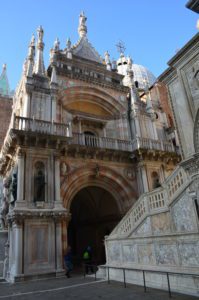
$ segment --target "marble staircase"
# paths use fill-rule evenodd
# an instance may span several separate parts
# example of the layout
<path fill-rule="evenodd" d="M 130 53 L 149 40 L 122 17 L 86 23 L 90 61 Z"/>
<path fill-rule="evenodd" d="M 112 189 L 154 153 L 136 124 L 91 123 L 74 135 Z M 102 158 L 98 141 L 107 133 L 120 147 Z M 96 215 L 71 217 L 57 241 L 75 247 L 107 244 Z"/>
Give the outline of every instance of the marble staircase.
<path fill-rule="evenodd" d="M 179 165 L 175 170 L 166 180 L 161 187 L 150 192 L 143 194 L 127 213 L 115 228 L 110 235 L 105 238 L 106 256 L 107 259 L 106 266 L 102 267 L 100 272 L 106 276 L 107 268 L 109 266 L 109 274 L 113 280 L 123 281 L 123 273 L 120 268 L 128 268 L 126 275 L 127 282 L 143 285 L 142 273 L 138 270 L 147 270 L 146 277 L 146 282 L 148 286 L 164 289 L 168 288 L 165 274 L 158 274 L 148 271 L 157 271 L 176 272 L 180 274 L 176 275 L 170 275 L 170 283 L 173 291 L 199 296 L 199 277 L 194 275 L 199 275 L 199 215 L 197 201 L 197 188 L 199 184 L 198 175 L 191 176 L 187 170 Z M 188 274 L 194 274 L 190 277 Z"/>

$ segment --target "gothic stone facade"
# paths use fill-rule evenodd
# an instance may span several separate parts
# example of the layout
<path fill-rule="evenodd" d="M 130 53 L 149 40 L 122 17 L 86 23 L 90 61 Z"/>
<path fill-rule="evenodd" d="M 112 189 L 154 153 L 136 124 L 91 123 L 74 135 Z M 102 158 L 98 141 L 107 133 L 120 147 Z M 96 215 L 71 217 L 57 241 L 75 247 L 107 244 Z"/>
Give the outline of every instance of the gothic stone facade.
<path fill-rule="evenodd" d="M 50 64 L 46 72 L 43 61 L 43 29 L 39 26 L 35 60 L 35 40 L 33 35 L 29 47 L 28 56 L 23 69 L 23 75 L 15 94 L 10 126 L 1 150 L 0 165 L 1 174 L 4 178 L 3 205 L 7 207 L 8 213 L 1 211 L 2 226 L 9 231 L 7 262 L 5 266 L 4 275 L 10 282 L 47 274 L 63 275 L 63 255 L 69 241 L 72 246 L 77 263 L 85 246 L 91 243 L 94 253 L 94 257 L 97 262 L 102 262 L 104 235 L 109 233 L 142 193 L 152 190 L 169 175 L 180 158 L 172 142 L 166 133 L 159 136 L 157 132 L 164 132 L 165 127 L 169 127 L 168 114 L 154 106 L 148 88 L 145 92 L 147 97 L 142 101 L 134 83 L 131 59 L 127 59 L 122 52 L 117 66 L 111 62 L 107 52 L 104 61 L 89 42 L 87 36 L 86 18 L 83 12 L 80 16 L 78 32 L 81 39 L 74 45 L 68 40 L 66 49 L 60 50 L 58 40 L 56 40 L 50 54 Z M 127 70 L 123 75 L 117 71 L 122 68 Z"/>

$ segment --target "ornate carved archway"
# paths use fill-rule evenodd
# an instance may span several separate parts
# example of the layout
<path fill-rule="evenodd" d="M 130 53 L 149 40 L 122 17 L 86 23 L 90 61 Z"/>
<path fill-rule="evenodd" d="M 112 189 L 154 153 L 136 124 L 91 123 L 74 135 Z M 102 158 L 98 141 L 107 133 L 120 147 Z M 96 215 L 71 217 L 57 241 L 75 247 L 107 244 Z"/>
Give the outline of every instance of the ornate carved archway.
<path fill-rule="evenodd" d="M 71 214 L 71 222 L 68 224 L 63 224 L 63 241 L 65 245 L 69 242 L 74 251 L 74 258 L 78 264 L 81 259 L 81 254 L 85 246 L 85 243 L 91 243 L 94 250 L 94 256 L 96 260 L 101 263 L 103 261 L 100 261 L 103 248 L 102 242 L 108 228 L 109 234 L 120 220 L 122 216 L 136 199 L 136 195 L 131 185 L 126 179 L 114 170 L 103 166 L 91 165 L 85 168 L 78 168 L 68 174 L 68 176 L 62 178 L 61 191 L 61 195 L 65 206 Z M 99 198 L 100 191 L 104 191 L 105 195 Z M 89 191 L 90 191 L 93 198 L 89 199 Z M 100 206 L 96 205 L 100 199 Z"/>
<path fill-rule="evenodd" d="M 100 187 L 110 192 L 116 201 L 119 210 L 121 214 L 124 214 L 128 209 L 135 201 L 137 196 L 131 184 L 122 176 L 114 170 L 106 167 L 102 166 L 97 170 L 96 165 L 85 168 L 78 168 L 73 171 L 68 175 L 67 179 L 62 181 L 61 188 L 61 195 L 64 203 L 64 207 L 70 210 L 71 202 L 75 195 L 79 191 L 85 187 L 89 186 L 93 186 Z"/>

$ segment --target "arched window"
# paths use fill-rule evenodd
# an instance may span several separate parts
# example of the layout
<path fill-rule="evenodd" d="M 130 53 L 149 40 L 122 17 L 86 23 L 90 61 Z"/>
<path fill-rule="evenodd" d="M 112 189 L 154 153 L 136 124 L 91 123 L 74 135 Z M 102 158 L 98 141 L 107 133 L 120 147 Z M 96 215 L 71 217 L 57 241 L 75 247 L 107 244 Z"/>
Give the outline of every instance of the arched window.
<path fill-rule="evenodd" d="M 37 161 L 34 166 L 34 202 L 44 202 L 45 200 L 45 166 L 43 162 L 39 161 Z"/>
<path fill-rule="evenodd" d="M 160 187 L 161 187 L 159 176 L 157 172 L 153 171 L 151 175 L 152 179 L 152 185 L 153 189 Z"/>

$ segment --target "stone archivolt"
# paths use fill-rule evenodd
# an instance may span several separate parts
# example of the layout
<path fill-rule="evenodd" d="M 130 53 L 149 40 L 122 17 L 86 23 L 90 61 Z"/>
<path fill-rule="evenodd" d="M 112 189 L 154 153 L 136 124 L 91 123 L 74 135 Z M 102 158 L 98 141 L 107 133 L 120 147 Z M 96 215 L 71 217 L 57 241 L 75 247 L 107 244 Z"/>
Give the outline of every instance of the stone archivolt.
<path fill-rule="evenodd" d="M 99 165 L 99 171 L 96 177 L 96 165 L 89 167 L 82 166 L 74 170 L 68 174 L 67 181 L 63 180 L 61 187 L 61 195 L 63 199 L 64 203 L 64 207 L 68 209 L 70 208 L 71 202 L 77 192 L 83 188 L 87 186 L 96 186 L 101 187 L 113 194 L 120 208 L 122 214 L 129 206 L 136 197 L 136 193 L 133 189 L 130 183 L 123 177 L 113 170 L 109 168 Z"/>

